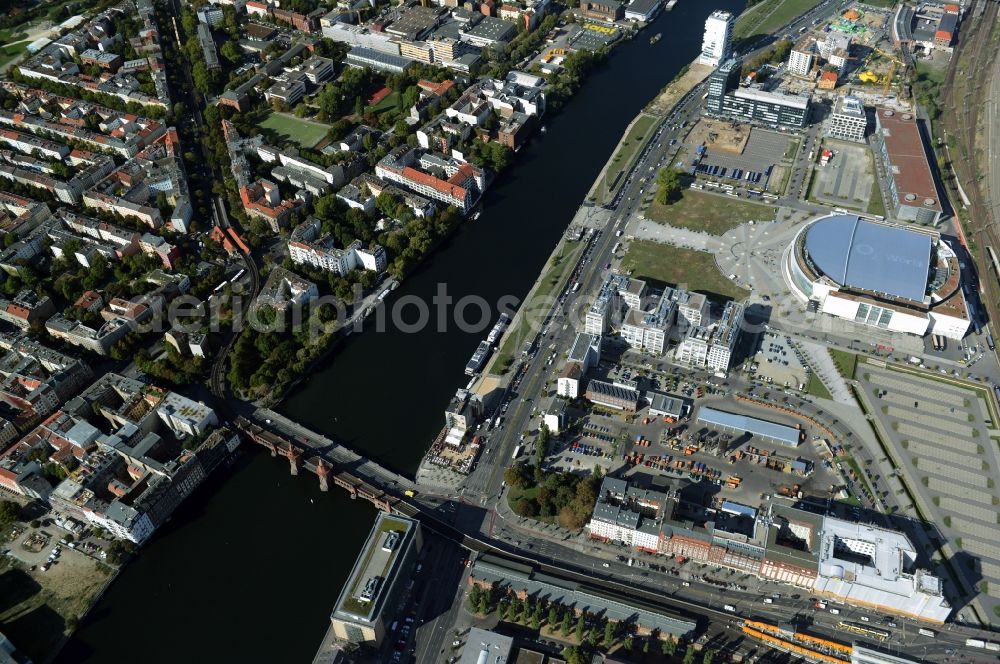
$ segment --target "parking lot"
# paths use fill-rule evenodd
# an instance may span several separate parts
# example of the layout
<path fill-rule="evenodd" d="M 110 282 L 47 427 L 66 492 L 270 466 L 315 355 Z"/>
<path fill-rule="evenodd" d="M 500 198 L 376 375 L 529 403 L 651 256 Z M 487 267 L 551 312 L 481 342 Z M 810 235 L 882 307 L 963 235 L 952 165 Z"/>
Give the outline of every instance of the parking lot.
<path fill-rule="evenodd" d="M 875 180 L 875 174 L 871 153 L 865 145 L 827 139 L 816 150 L 815 157 L 818 161 L 824 149 L 830 149 L 834 154 L 826 166 L 816 165 L 810 196 L 815 201 L 831 205 L 866 210 L 868 206 Z"/>
<path fill-rule="evenodd" d="M 745 186 L 752 186 L 763 189 L 772 189 L 772 177 L 775 185 L 780 184 L 781 178 L 776 177 L 775 169 L 784 158 L 789 146 L 789 136 L 776 132 L 753 128 L 741 152 L 735 153 L 725 150 L 715 149 L 708 144 L 696 168 L 698 174 L 725 183 L 737 179 Z"/>
<path fill-rule="evenodd" d="M 799 389 L 805 384 L 808 378 L 808 370 L 798 350 L 784 334 L 768 331 L 761 336 L 760 346 L 753 358 L 753 371 L 759 379 L 771 384 Z"/>
<path fill-rule="evenodd" d="M 1000 463 L 997 451 L 997 438 L 1000 434 L 989 422 L 990 414 L 983 393 L 939 380 L 865 364 L 859 365 L 858 376 L 864 393 L 892 446 L 894 455 L 904 465 L 910 488 L 921 495 L 921 509 L 933 511 L 927 516 L 953 544 L 953 548 L 972 556 L 971 569 L 962 570 L 977 584 L 982 579 L 988 583 L 979 587 L 992 597 L 1000 599 L 1000 549 L 995 536 L 1000 517 L 1000 496 L 994 480 Z"/>

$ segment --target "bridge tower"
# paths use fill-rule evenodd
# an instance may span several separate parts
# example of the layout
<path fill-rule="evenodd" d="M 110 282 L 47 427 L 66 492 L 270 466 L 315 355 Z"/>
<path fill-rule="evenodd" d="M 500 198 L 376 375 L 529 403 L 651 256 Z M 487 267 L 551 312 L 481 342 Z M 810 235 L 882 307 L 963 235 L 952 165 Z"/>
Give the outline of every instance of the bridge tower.
<path fill-rule="evenodd" d="M 328 482 L 327 478 L 329 471 L 329 469 L 324 461 L 322 457 L 317 457 L 316 473 L 319 479 L 320 487 L 321 491 L 325 492 L 328 491 Z"/>
<path fill-rule="evenodd" d="M 290 465 L 290 474 L 294 476 L 297 475 L 301 464 L 300 459 L 303 452 L 293 445 L 294 444 L 289 443 L 287 455 Z"/>

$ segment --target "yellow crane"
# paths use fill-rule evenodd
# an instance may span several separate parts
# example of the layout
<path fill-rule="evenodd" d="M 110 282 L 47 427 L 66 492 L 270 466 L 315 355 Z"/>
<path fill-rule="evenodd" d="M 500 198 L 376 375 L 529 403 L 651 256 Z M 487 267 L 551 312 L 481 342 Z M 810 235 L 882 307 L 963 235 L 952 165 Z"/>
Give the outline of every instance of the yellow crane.
<path fill-rule="evenodd" d="M 892 81 L 897 66 L 902 66 L 905 73 L 905 63 L 893 54 L 884 51 L 874 46 L 874 51 L 887 58 L 890 62 L 890 69 L 884 80 L 882 95 L 883 100 L 888 97 L 888 91 Z"/>

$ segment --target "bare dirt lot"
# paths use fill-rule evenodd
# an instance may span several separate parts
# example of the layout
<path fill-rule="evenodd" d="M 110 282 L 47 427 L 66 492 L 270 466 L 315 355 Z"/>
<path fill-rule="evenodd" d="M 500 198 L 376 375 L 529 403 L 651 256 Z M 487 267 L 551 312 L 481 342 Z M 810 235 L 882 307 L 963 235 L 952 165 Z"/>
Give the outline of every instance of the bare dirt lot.
<path fill-rule="evenodd" d="M 4 634 L 34 661 L 46 661 L 66 633 L 71 632 L 80 618 L 110 578 L 111 568 L 75 550 L 64 548 L 57 563 L 43 573 L 37 566 L 34 571 L 6 556 L 0 559 L 0 625 Z"/>
<path fill-rule="evenodd" d="M 692 150 L 696 147 L 704 144 L 709 150 L 730 152 L 737 155 L 742 153 L 750 136 L 751 126 L 736 124 L 729 122 L 703 118 L 693 127 L 685 142 L 687 147 Z"/>

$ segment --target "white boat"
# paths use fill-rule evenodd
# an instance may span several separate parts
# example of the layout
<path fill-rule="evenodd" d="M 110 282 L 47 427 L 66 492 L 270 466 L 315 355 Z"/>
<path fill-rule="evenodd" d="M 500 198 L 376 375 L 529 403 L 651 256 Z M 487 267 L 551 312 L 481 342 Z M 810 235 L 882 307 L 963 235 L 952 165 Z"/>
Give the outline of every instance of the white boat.
<path fill-rule="evenodd" d="M 546 133 L 547 131 L 547 127 L 543 125 L 540 129 L 541 133 Z"/>

